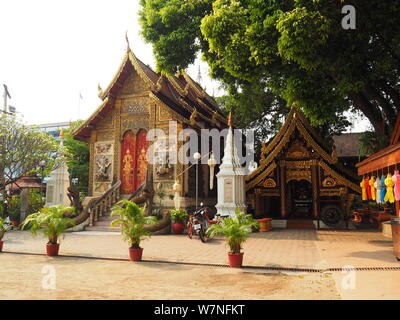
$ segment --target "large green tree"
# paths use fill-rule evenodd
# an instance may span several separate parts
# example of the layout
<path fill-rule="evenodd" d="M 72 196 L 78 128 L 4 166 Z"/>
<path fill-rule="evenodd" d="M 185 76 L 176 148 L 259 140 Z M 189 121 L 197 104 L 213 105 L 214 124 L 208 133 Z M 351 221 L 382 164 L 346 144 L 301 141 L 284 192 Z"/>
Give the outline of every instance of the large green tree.
<path fill-rule="evenodd" d="M 3 200 L 6 196 L 6 187 L 15 182 L 26 174 L 38 169 L 42 161 L 49 162 L 54 161 L 54 156 L 57 150 L 57 144 L 54 138 L 35 128 L 25 126 L 23 123 L 13 116 L 2 116 L 0 119 L 0 195 Z"/>
<path fill-rule="evenodd" d="M 284 101 L 289 106 L 296 102 L 313 124 L 326 126 L 345 124 L 343 115 L 345 111 L 360 112 L 367 117 L 379 136 L 389 135 L 400 107 L 400 88 L 399 83 L 400 61 L 400 0 L 343 1 L 339 0 L 147 0 L 141 0 L 140 22 L 144 39 L 152 43 L 158 71 L 170 74 L 185 68 L 194 61 L 199 51 L 210 67 L 211 76 L 221 81 L 230 95 L 224 102 L 231 106 L 237 106 L 242 114 L 253 115 L 248 118 L 250 124 L 251 118 L 260 119 Z M 356 29 L 342 29 L 342 20 L 345 16 L 341 10 L 346 3 L 356 7 Z M 267 96 L 266 102 L 255 108 L 253 101 L 260 101 Z"/>
<path fill-rule="evenodd" d="M 89 146 L 84 142 L 73 139 L 70 133 L 70 128 L 65 133 L 64 145 L 66 149 L 66 160 L 68 168 L 70 174 L 72 179 L 77 179 L 76 189 L 80 192 L 81 196 L 86 196 L 88 191 L 89 169 Z M 76 121 L 72 123 L 73 128 L 77 127 L 84 121 Z"/>

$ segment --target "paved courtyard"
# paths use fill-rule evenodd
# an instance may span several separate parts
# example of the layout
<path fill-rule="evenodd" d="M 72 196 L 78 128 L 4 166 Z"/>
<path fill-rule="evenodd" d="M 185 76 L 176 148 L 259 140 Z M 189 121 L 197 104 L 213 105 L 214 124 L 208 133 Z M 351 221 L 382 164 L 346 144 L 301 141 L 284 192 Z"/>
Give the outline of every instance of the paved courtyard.
<path fill-rule="evenodd" d="M 143 242 L 145 263 L 128 263 L 128 246 L 118 233 L 92 232 L 69 233 L 62 239 L 60 253 L 64 257 L 50 258 L 43 255 L 46 240 L 41 237 L 33 238 L 28 232 L 12 231 L 5 236 L 4 254 L 0 254 L 1 273 L 14 270 L 14 278 L 1 276 L 5 285 L 0 291 L 0 299 L 16 298 L 73 299 L 121 298 L 128 299 L 321 299 L 400 299 L 400 271 L 356 271 L 353 286 L 344 284 L 349 273 L 339 271 L 333 272 L 315 273 L 264 270 L 256 267 L 299 268 L 324 270 L 329 268 L 356 267 L 400 267 L 400 263 L 393 257 L 391 240 L 374 231 L 293 230 L 287 229 L 277 229 L 267 233 L 253 233 L 244 246 L 244 265 L 252 267 L 239 270 L 200 265 L 208 264 L 226 265 L 227 261 L 225 244 L 221 238 L 213 239 L 204 244 L 195 238 L 191 240 L 184 235 L 157 235 Z M 59 280 L 61 289 L 56 292 L 42 292 L 38 286 L 41 277 L 40 268 L 46 264 L 54 265 L 64 276 Z M 199 265 L 164 263 L 159 262 L 199 263 Z M 233 291 L 232 281 L 237 282 Z M 96 257 L 104 259 L 86 259 Z"/>
<path fill-rule="evenodd" d="M 392 240 L 383 236 L 380 232 L 370 231 L 299 230 L 285 229 L 275 229 L 274 231 L 265 233 L 253 233 L 244 246 L 244 265 L 249 266 L 320 269 L 333 268 L 341 268 L 347 265 L 358 267 L 399 267 L 400 263 L 394 257 L 392 251 Z M 144 259 L 155 261 L 182 262 L 212 264 L 227 264 L 226 246 L 222 238 L 209 239 L 205 244 L 196 238 L 190 239 L 185 235 L 174 235 L 157 235 L 143 241 L 141 245 L 144 249 Z M 122 241 L 120 233 L 104 232 L 76 232 L 67 233 L 61 241 L 60 255 L 74 255 L 90 257 L 119 258 L 126 259 L 128 254 L 128 244 Z M 28 253 L 44 253 L 44 247 L 46 240 L 41 237 L 33 238 L 30 233 L 23 231 L 13 231 L 5 235 L 4 251 Z"/>

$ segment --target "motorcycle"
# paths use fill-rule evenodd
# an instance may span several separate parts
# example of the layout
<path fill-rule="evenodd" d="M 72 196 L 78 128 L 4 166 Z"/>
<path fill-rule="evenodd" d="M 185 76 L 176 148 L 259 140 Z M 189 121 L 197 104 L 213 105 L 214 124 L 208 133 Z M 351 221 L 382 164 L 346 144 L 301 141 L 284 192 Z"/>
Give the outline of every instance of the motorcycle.
<path fill-rule="evenodd" d="M 205 207 L 204 208 L 202 203 L 201 202 L 200 206 L 200 208 L 194 211 L 194 213 L 189 215 L 188 228 L 188 236 L 191 240 L 193 235 L 193 234 L 197 235 L 204 244 L 206 241 L 206 235 L 205 235 L 207 228 L 208 230 L 209 225 L 213 223 L 213 221 L 209 219 L 208 214 L 207 214 L 210 210 L 209 208 Z"/>

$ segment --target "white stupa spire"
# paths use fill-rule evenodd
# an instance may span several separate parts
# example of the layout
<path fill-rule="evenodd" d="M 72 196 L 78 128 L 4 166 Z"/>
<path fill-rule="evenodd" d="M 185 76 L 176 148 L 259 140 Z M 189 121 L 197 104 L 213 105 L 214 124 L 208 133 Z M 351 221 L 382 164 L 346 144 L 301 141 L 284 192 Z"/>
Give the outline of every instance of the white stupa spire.
<path fill-rule="evenodd" d="M 234 216 L 237 207 L 242 211 L 246 211 L 245 189 L 244 178 L 246 174 L 244 168 L 240 165 L 240 161 L 238 154 L 237 147 L 234 140 L 233 129 L 232 114 L 230 111 L 228 122 L 229 127 L 224 150 L 224 154 L 218 175 L 217 173 L 218 192 L 217 215 L 222 216 L 220 217 Z"/>

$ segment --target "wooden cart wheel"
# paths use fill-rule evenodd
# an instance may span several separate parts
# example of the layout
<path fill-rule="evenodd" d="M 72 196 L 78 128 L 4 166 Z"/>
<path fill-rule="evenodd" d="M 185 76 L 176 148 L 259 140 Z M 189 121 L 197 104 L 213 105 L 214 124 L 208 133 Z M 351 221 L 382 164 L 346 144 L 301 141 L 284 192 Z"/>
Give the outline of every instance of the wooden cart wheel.
<path fill-rule="evenodd" d="M 321 212 L 321 220 L 327 225 L 333 227 L 337 227 L 343 220 L 343 213 L 340 207 L 333 205 L 329 205 L 325 207 L 324 207 Z"/>

